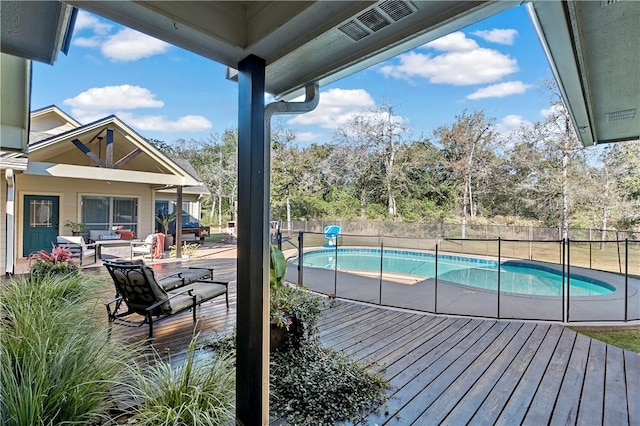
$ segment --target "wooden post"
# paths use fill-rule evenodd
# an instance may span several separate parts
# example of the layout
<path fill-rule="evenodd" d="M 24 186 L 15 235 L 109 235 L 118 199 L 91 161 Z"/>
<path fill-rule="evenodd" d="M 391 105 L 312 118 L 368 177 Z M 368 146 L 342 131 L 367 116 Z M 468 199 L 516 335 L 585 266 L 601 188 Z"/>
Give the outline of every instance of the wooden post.
<path fill-rule="evenodd" d="M 176 241 L 174 242 L 176 246 L 176 258 L 181 260 L 182 254 L 182 214 L 183 192 L 183 186 L 177 186 L 176 190 L 177 194 L 176 207 L 175 229 L 176 237 Z"/>

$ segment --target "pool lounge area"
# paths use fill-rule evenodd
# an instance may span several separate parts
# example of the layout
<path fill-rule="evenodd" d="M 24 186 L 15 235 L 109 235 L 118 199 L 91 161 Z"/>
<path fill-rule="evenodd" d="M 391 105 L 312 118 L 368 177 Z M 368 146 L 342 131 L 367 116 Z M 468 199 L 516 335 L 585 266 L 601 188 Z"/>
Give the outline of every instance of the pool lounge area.
<path fill-rule="evenodd" d="M 347 299 L 433 313 L 479 317 L 574 322 L 618 322 L 640 320 L 640 281 L 638 277 L 569 266 L 564 272 L 562 265 L 535 261 L 502 259 L 499 266 L 496 258 L 440 253 L 436 265 L 434 252 L 394 249 L 385 249 L 381 258 L 380 249 L 348 247 L 333 249 L 317 247 L 305 249 L 302 283 L 311 290 Z M 296 261 L 289 252 L 290 262 L 286 279 L 298 283 L 299 277 Z M 571 286 L 566 285 L 567 275 Z"/>

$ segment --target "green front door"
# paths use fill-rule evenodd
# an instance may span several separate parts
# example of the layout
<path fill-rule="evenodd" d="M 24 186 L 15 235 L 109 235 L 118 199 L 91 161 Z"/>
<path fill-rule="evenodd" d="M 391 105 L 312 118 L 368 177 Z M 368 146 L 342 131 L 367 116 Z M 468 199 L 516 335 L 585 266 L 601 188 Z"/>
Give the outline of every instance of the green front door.
<path fill-rule="evenodd" d="M 52 245 L 56 240 L 58 234 L 59 224 L 59 197 L 55 196 L 46 196 L 28 195 L 24 197 L 24 218 L 23 227 L 24 231 L 23 246 L 23 256 L 26 257 L 32 253 L 42 250 L 51 251 Z"/>

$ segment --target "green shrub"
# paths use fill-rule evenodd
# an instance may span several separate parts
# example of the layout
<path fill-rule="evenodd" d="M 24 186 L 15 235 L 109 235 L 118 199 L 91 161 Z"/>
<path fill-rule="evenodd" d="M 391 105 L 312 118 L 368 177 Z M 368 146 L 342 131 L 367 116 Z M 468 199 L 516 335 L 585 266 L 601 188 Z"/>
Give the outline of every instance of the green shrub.
<path fill-rule="evenodd" d="M 110 390 L 119 385 L 117 380 L 124 367 L 124 362 L 135 358 L 135 348 L 108 342 L 106 324 L 96 318 L 96 294 L 105 281 L 78 274 L 63 276 L 45 275 L 36 280 L 20 279 L 4 283 L 0 287 L 0 308 L 2 319 L 0 329 L 1 358 L 0 375 L 1 391 L 0 408 L 2 424 L 11 425 L 36 425 L 68 423 L 87 424 L 108 418 L 108 411 L 115 404 Z"/>
<path fill-rule="evenodd" d="M 173 369 L 170 363 L 159 361 L 144 371 L 138 367 L 134 372 L 136 385 L 131 396 L 140 403 L 134 408 L 135 415 L 129 420 L 130 424 L 156 426 L 161 425 L 211 425 L 232 424 L 235 417 L 235 379 L 234 358 L 227 354 L 220 354 L 210 363 L 201 358 L 194 360 L 197 337 L 195 334 L 190 344 L 187 359 L 179 368 Z"/>
<path fill-rule="evenodd" d="M 353 361 L 339 351 L 321 346 L 316 338 L 304 341 L 298 349 L 290 345 L 284 350 L 270 353 L 270 417 L 277 420 L 285 419 L 288 424 L 303 425 L 332 425 L 340 421 L 357 421 L 363 414 L 383 404 L 387 397 L 386 392 L 389 387 L 388 382 L 382 376 L 367 369 L 365 365 Z M 213 352 L 224 353 L 234 353 L 236 345 L 236 335 L 234 333 L 209 343 Z"/>
<path fill-rule="evenodd" d="M 272 353 L 270 365 L 270 415 L 275 418 L 284 418 L 291 424 L 333 425 L 338 421 L 356 421 L 364 410 L 374 408 L 385 401 L 388 384 L 381 376 L 368 370 L 361 364 L 353 361 L 337 350 L 322 347 L 314 341 L 303 345 L 298 349 Z"/>

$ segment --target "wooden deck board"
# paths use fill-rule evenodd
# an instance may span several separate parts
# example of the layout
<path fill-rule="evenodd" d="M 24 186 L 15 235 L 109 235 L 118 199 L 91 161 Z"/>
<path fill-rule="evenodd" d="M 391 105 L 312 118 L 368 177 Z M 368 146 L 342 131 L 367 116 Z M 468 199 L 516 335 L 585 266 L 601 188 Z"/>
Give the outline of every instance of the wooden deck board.
<path fill-rule="evenodd" d="M 408 424 L 406 414 L 402 413 L 403 409 L 415 399 L 422 391 L 454 362 L 468 351 L 472 351 L 475 344 L 480 341 L 480 346 L 495 335 L 496 330 L 506 327 L 506 324 L 501 324 L 483 321 L 478 324 L 467 323 L 472 325 L 474 333 L 469 338 L 470 329 L 467 338 L 458 337 L 458 332 L 430 352 L 428 357 L 421 357 L 422 362 L 407 365 L 404 370 L 391 379 L 392 386 L 399 388 L 392 399 L 384 406 L 388 413 L 377 413 L 372 416 L 371 422 L 381 424 L 392 423 L 397 420 L 401 420 L 401 424 Z"/>
<path fill-rule="evenodd" d="M 494 424 L 498 419 L 505 406 L 508 402 L 510 397 L 514 392 L 526 371 L 548 330 L 548 326 L 538 325 L 533 332 L 521 350 L 507 368 L 496 385 L 488 395 L 483 403 L 472 417 L 472 421 L 477 424 Z"/>
<path fill-rule="evenodd" d="M 623 350 L 619 348 L 607 345 L 606 358 L 605 384 L 604 397 L 604 408 L 603 423 L 607 425 L 618 425 L 622 426 L 627 425 L 629 421 L 626 408 L 627 402 L 627 398 L 625 386 L 625 368 L 623 354 Z M 636 394 L 636 399 L 640 399 L 640 394 Z M 637 374 L 640 374 L 638 370 Z"/>
<path fill-rule="evenodd" d="M 577 425 L 591 425 L 595 422 L 601 422 L 603 418 L 604 395 L 604 391 L 606 360 L 606 344 L 597 340 L 592 340 L 590 347 L 587 364 L 585 379 L 583 384 L 582 393 L 577 420 Z"/>
<path fill-rule="evenodd" d="M 367 424 L 513 424 L 541 425 L 569 424 L 640 425 L 640 355 L 608 346 L 556 324 L 490 320 L 437 316 L 331 299 L 319 320 L 320 341 L 325 345 L 335 347 L 356 360 L 363 361 L 389 379 L 392 387 L 388 395 L 392 397 L 379 412 L 371 412 L 366 419 Z M 236 325 L 236 264 L 234 259 L 191 261 L 190 266 L 214 266 L 217 279 L 230 281 L 228 310 L 222 297 L 201 305 L 198 311 L 198 328 L 201 341 L 230 333 Z M 175 364 L 183 360 L 194 330 L 191 313 L 185 312 L 154 326 L 154 339 L 147 347 Z M 113 326 L 113 338 L 134 341 L 145 340 L 148 329 Z M 158 266 L 158 276 L 170 274 L 186 265 Z M 113 294 L 110 288 L 105 290 L 105 300 Z"/>
<path fill-rule="evenodd" d="M 519 327 L 511 323 L 498 322 L 493 324 L 472 345 L 465 347 L 471 339 L 465 339 L 451 351 L 451 356 L 442 357 L 432 370 L 423 375 L 430 378 L 425 387 L 417 393 L 415 397 L 398 412 L 388 423 L 397 425 L 408 424 L 414 424 L 422 412 L 440 396 L 460 375 L 467 368 L 473 363 L 497 341 L 501 342 L 508 342 L 514 333 Z"/>
<path fill-rule="evenodd" d="M 555 349 L 546 372 L 530 405 L 522 425 L 532 426 L 545 425 L 549 422 L 562 382 L 575 340 L 577 333 L 567 328 L 563 328 L 562 335 Z"/>
<path fill-rule="evenodd" d="M 582 334 L 578 334 L 575 340 L 571 356 L 568 362 L 563 381 L 556 404 L 554 408 L 550 423 L 552 425 L 556 425 L 575 424 L 577 420 L 577 415 L 580 402 L 590 344 L 592 339 Z"/>
<path fill-rule="evenodd" d="M 512 394 L 497 423 L 500 424 L 520 424 L 523 420 L 551 359 L 553 353 L 562 333 L 562 326 L 556 325 L 552 325 L 546 334 L 520 382 Z"/>
<path fill-rule="evenodd" d="M 627 406 L 628 417 L 630 425 L 640 425 L 640 354 L 624 350 L 624 358 L 626 382 Z"/>
<path fill-rule="evenodd" d="M 428 411 L 434 412 L 434 419 L 441 420 L 444 424 L 455 425 L 464 423 L 472 417 L 484 401 L 489 393 L 496 385 L 504 372 L 516 356 L 520 351 L 535 328 L 534 324 L 529 323 L 522 326 L 516 333 L 513 338 L 505 347 L 503 352 L 497 355 L 501 358 L 502 362 L 498 363 L 483 359 L 483 362 L 487 362 L 487 367 L 483 375 L 460 396 L 456 397 L 453 393 L 446 407 L 442 407 L 443 413 L 438 413 L 434 411 L 439 407 L 432 406 Z"/>

